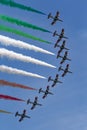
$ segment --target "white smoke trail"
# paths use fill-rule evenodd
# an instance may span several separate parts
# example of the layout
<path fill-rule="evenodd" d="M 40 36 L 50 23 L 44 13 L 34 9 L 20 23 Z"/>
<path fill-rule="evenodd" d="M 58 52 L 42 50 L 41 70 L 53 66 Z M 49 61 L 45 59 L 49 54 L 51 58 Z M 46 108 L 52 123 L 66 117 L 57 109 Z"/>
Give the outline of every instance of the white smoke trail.
<path fill-rule="evenodd" d="M 4 56 L 9 58 L 12 59 L 20 60 L 21 61 L 26 62 L 30 63 L 29 62 L 40 65 L 49 67 L 53 68 L 57 68 L 56 67 L 52 65 L 47 63 L 33 58 L 28 56 L 23 55 L 19 53 L 16 53 L 12 51 L 6 50 L 8 49 L 0 48 L 0 56 Z"/>
<path fill-rule="evenodd" d="M 25 76 L 29 76 L 37 78 L 41 78 L 45 79 L 47 78 L 40 75 L 28 72 L 14 68 L 3 65 L 0 65 L 0 71 L 3 72 L 9 73 L 12 74 L 16 74 Z"/>
<path fill-rule="evenodd" d="M 25 42 L 18 40 L 13 39 L 2 35 L 0 35 L 0 40 L 1 44 L 8 46 L 12 45 L 12 46 L 21 48 L 29 50 L 33 50 L 37 52 L 45 53 L 46 54 L 55 55 L 55 54 L 49 51 L 43 49 L 35 46 L 33 45 L 31 45 Z"/>

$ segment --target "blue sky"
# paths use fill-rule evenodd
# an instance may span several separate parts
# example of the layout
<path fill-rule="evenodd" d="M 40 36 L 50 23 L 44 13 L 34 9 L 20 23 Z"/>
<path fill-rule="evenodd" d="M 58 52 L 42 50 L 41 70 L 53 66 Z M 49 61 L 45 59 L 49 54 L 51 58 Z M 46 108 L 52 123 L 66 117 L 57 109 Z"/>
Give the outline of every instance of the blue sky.
<path fill-rule="evenodd" d="M 86 67 L 87 69 L 87 63 L 86 59 L 87 51 L 87 47 L 86 43 L 87 39 L 87 18 L 86 14 L 87 10 L 87 0 L 67 0 L 65 1 L 61 0 L 57 1 L 57 0 L 52 1 L 48 0 L 44 1 L 38 0 L 34 1 L 30 0 L 31 1 L 25 0 L 27 1 L 21 0 L 16 0 L 14 1 L 26 5 L 28 5 L 34 8 L 44 12 L 47 14 L 50 12 L 53 14 L 55 14 L 57 10 L 60 11 L 60 18 L 63 19 L 63 23 L 58 22 L 53 26 L 50 25 L 51 19 L 48 20 L 46 16 L 38 14 L 31 12 L 24 11 L 19 9 L 7 7 L 0 4 L 0 14 L 6 15 L 23 20 L 36 25 L 47 29 L 53 32 L 56 30 L 60 32 L 63 27 L 68 38 L 66 46 L 70 48 L 69 57 L 73 60 L 70 62 L 64 62 L 64 68 L 66 63 L 70 63 L 70 70 L 74 73 L 70 74 L 67 74 L 63 79 L 60 75 L 60 80 L 63 81 L 63 84 L 59 84 L 50 90 L 55 94 L 52 96 L 48 95 L 47 99 L 42 100 L 42 94 L 40 94 L 36 91 L 30 91 L 22 89 L 7 87 L 0 87 L 0 93 L 21 98 L 25 100 L 29 98 L 33 101 L 35 96 L 39 96 L 39 102 L 44 105 L 40 107 L 37 106 L 35 110 L 30 111 L 30 106 L 23 102 L 0 100 L 0 109 L 9 111 L 14 113 L 12 115 L 0 114 L 0 127 L 4 130 L 13 128 L 13 130 L 17 129 L 25 130 L 29 129 L 34 130 L 49 130 L 47 129 L 54 130 L 52 129 L 59 130 L 87 130 L 87 88 L 86 86 L 87 82 L 86 78 L 87 74 Z M 0 32 L 1 35 L 5 35 L 18 40 L 22 40 L 25 42 L 27 42 L 50 51 L 56 54 L 59 49 L 54 49 L 54 44 L 58 37 L 52 37 L 52 34 L 36 31 L 15 25 L 9 23 L 3 22 L 0 19 L 0 23 L 7 26 L 12 27 L 36 36 L 41 38 L 52 42 L 53 44 L 50 45 L 36 41 L 35 41 L 9 33 L 1 31 Z M 0 64 L 2 64 L 20 69 L 34 73 L 40 74 L 48 78 L 50 76 L 55 77 L 56 73 L 58 73 L 57 69 L 54 69 L 37 65 L 30 63 L 25 63 L 15 60 L 11 60 L 4 57 L 0 59 Z M 34 87 L 38 89 L 41 87 L 45 90 L 47 85 L 51 85 L 51 83 L 48 83 L 47 80 L 21 76 L 4 73 L 0 72 L 0 79 L 2 79 L 30 86 L 30 87 Z M 56 59 L 56 56 L 46 55 L 38 52 L 22 50 L 17 48 L 11 47 L 7 47 L 0 45 L 0 47 L 3 47 L 13 51 L 39 59 L 54 65 L 58 67 L 60 66 L 60 59 Z M 18 118 L 15 118 L 15 112 L 18 111 L 21 113 L 23 109 L 27 109 L 27 113 L 31 116 L 31 119 L 24 119 L 24 121 L 20 123 L 18 122 Z M 61 75 L 61 71 L 59 74 Z"/>

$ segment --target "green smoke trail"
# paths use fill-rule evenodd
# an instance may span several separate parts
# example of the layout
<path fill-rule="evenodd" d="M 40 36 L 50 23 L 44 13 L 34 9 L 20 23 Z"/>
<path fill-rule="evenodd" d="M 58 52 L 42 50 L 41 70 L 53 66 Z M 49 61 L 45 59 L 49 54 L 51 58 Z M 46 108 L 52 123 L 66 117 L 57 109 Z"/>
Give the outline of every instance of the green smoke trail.
<path fill-rule="evenodd" d="M 20 4 L 10 0 L 0 0 L 0 4 L 6 5 L 11 7 L 15 7 L 23 10 L 30 11 L 44 15 L 46 15 L 46 14 L 42 12 L 27 6 Z"/>
<path fill-rule="evenodd" d="M 14 23 L 18 25 L 23 26 L 29 28 L 30 28 L 41 31 L 51 33 L 50 31 L 39 27 L 28 23 L 17 19 L 14 19 L 14 18 L 2 15 L 0 15 L 0 19 L 4 21 L 11 22 L 9 23 Z"/>
<path fill-rule="evenodd" d="M 7 27 L 7 26 L 0 25 L 0 30 L 3 31 L 10 32 L 24 37 L 31 39 L 36 40 L 40 42 L 45 42 L 43 43 L 51 44 L 51 42 L 38 38 L 34 36 L 28 34 L 15 29 Z"/>

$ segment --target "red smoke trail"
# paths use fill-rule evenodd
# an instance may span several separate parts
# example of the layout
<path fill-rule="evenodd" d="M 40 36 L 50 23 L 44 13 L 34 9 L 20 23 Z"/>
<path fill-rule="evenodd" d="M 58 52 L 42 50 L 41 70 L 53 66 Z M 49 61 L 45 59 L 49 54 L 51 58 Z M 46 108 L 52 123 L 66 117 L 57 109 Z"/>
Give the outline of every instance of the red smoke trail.
<path fill-rule="evenodd" d="M 13 87 L 16 87 L 24 89 L 33 90 L 38 90 L 34 88 L 33 88 L 20 84 L 15 83 L 13 82 L 9 82 L 4 80 L 0 80 L 0 85 L 5 85 Z"/>
<path fill-rule="evenodd" d="M 6 95 L 4 95 L 0 94 L 0 99 L 10 100 L 21 101 L 26 101 L 15 97 L 14 97 Z"/>

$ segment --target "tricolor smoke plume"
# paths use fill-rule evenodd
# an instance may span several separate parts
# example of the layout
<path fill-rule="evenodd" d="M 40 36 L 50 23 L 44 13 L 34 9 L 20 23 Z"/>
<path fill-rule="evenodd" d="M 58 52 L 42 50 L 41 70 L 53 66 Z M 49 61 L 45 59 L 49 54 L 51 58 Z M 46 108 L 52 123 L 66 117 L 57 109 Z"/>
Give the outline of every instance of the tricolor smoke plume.
<path fill-rule="evenodd" d="M 24 76 L 30 77 L 31 75 L 31 77 L 40 78 L 46 79 L 47 78 L 37 74 L 35 74 L 25 71 L 18 69 L 10 67 L 4 65 L 0 65 L 0 71 L 3 72 L 11 74 L 23 75 Z"/>
<path fill-rule="evenodd" d="M 14 82 L 10 82 L 5 80 L 0 80 L 0 86 L 8 86 L 16 88 L 20 88 L 30 90 L 37 90 L 37 89 L 30 87 L 20 84 Z"/>
<path fill-rule="evenodd" d="M 29 34 L 23 32 L 19 30 L 11 28 L 6 26 L 0 25 L 0 30 L 3 31 L 9 32 L 17 35 L 22 36 L 26 38 L 27 38 L 41 42 L 48 43 L 46 44 L 51 44 L 51 42 L 47 41 L 42 39 Z"/>
<path fill-rule="evenodd" d="M 24 21 L 19 20 L 8 16 L 2 15 L 0 15 L 0 19 L 4 21 L 8 22 L 19 25 L 20 26 L 21 26 L 33 29 L 34 30 L 39 30 L 39 31 L 51 33 L 52 32 L 48 30 L 37 26 L 35 25 L 33 25 Z"/>
<path fill-rule="evenodd" d="M 46 15 L 46 14 L 38 10 L 32 8 L 28 6 L 23 5 L 15 2 L 11 0 L 0 0 L 0 4 L 1 4 L 12 7 L 18 8 L 24 10 L 29 11 L 40 14 L 45 15 Z"/>
<path fill-rule="evenodd" d="M 22 54 L 13 52 L 14 51 L 10 51 L 6 49 L 2 48 L 0 48 L 0 56 L 4 56 L 11 59 L 15 59 L 21 61 L 29 63 L 33 63 L 39 65 L 45 66 L 53 68 L 57 68 L 56 67 L 52 65 L 42 61 L 36 59 L 28 56 L 26 56 Z"/>
<path fill-rule="evenodd" d="M 17 47 L 28 50 L 33 50 L 37 52 L 45 53 L 46 54 L 55 55 L 55 54 L 49 51 L 43 49 L 35 46 L 33 45 L 31 45 L 25 42 L 18 40 L 13 39 L 6 36 L 0 35 L 0 44 L 2 44 L 6 46 L 11 46 L 9 45 L 16 47 Z"/>
<path fill-rule="evenodd" d="M 12 113 L 4 110 L 0 110 L 0 113 L 10 114 L 14 114 Z"/>
<path fill-rule="evenodd" d="M 6 95 L 4 95 L 0 94 L 0 99 L 10 100 L 21 101 L 26 101 L 15 97 L 14 97 Z"/>

